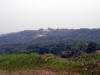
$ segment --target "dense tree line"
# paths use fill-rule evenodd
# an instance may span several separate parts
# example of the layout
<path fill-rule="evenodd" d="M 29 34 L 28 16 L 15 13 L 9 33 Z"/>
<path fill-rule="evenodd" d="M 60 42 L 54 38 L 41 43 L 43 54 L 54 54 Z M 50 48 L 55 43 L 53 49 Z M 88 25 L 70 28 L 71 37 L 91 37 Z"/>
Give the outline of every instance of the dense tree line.
<path fill-rule="evenodd" d="M 100 49 L 100 45 L 94 42 L 84 42 L 78 41 L 80 42 L 75 42 L 71 44 L 65 43 L 55 43 L 44 45 L 32 45 L 26 48 L 26 53 L 29 53 L 36 52 L 40 54 L 50 53 L 55 54 L 59 56 L 66 57 L 77 56 L 81 55 L 85 53 L 88 53 L 97 52 L 95 51 Z"/>
<path fill-rule="evenodd" d="M 45 54 L 49 53 L 57 55 L 57 56 L 66 57 L 78 56 L 83 54 L 88 53 L 96 52 L 96 50 L 100 50 L 100 45 L 98 43 L 92 42 L 86 42 L 79 41 L 72 43 L 58 42 L 51 43 L 41 44 L 37 44 L 27 45 L 26 48 L 20 48 L 16 49 L 18 48 L 7 47 L 1 50 L 0 51 L 1 54 L 23 54 L 21 53 L 27 54 L 34 53 Z"/>

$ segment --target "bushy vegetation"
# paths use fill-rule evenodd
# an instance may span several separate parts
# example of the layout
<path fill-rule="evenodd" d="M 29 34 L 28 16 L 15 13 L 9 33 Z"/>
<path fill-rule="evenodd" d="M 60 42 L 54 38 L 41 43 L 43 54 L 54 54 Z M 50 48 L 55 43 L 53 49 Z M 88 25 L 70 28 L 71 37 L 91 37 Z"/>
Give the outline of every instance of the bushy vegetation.
<path fill-rule="evenodd" d="M 77 42 L 67 44 L 69 43 L 66 43 L 62 42 L 56 43 L 58 42 L 54 43 L 41 44 L 37 44 L 33 45 L 35 44 L 29 46 L 25 49 L 24 49 L 22 53 L 30 54 L 31 53 L 35 52 L 39 54 L 44 54 L 48 53 L 57 55 L 58 56 L 62 56 L 60 57 L 66 58 L 74 56 L 78 56 L 82 55 L 86 53 L 92 53 L 98 51 L 96 50 L 100 50 L 100 44 L 93 42 L 88 42 L 77 41 Z M 20 51 L 19 53 L 21 53 Z"/>
<path fill-rule="evenodd" d="M 40 70 L 38 69 L 50 70 L 56 72 L 62 71 L 60 72 L 65 72 L 65 71 L 69 73 L 79 73 L 81 75 L 99 75 L 100 73 L 100 54 L 98 53 L 86 54 L 82 56 L 69 58 L 65 59 L 66 58 L 61 58 L 51 54 L 39 55 L 35 53 L 33 54 L 28 54 L 12 55 L 14 54 L 10 55 L 4 55 L 0 56 L 0 69 L 2 70 L 11 71 L 22 70 L 33 69 L 33 70 L 35 69 Z"/>
<path fill-rule="evenodd" d="M 7 48 L 0 50 L 1 54 L 29 54 L 33 53 L 44 54 L 52 54 L 63 57 L 64 58 L 66 58 L 74 56 L 78 56 L 88 53 L 92 53 L 98 51 L 96 50 L 100 50 L 100 44 L 94 42 L 86 41 L 88 42 L 77 41 L 73 43 L 59 42 L 54 42 L 50 43 L 49 41 L 49 43 L 41 44 L 32 44 L 25 47 L 27 48 L 21 49 L 16 49 L 7 47 Z"/>

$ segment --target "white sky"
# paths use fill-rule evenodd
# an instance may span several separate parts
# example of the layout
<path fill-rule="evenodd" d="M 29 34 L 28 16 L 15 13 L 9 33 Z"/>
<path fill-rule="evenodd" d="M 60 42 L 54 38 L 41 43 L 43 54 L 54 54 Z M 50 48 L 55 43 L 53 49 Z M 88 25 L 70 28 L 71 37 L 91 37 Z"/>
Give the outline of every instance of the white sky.
<path fill-rule="evenodd" d="M 50 27 L 53 28 L 86 28 L 100 28 L 100 0 L 0 0 L 0 33 L 5 33 L 14 32 L 18 31 L 31 29 L 46 28 Z"/>

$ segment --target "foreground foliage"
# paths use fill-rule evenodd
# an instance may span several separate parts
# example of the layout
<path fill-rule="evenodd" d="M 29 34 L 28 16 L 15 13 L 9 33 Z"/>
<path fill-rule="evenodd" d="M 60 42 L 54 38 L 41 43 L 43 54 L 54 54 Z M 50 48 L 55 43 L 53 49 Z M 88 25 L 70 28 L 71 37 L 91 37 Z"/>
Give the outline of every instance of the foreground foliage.
<path fill-rule="evenodd" d="M 27 70 L 36 70 L 34 69 L 41 70 L 49 70 L 53 72 L 62 72 L 73 73 L 77 73 L 81 75 L 81 74 L 84 75 L 99 75 L 100 73 L 100 54 L 98 53 L 86 54 L 82 56 L 78 57 L 74 57 L 65 59 L 66 58 L 61 58 L 51 54 L 39 55 L 35 53 L 33 54 L 28 54 L 12 55 L 14 54 L 10 55 L 4 55 L 0 56 L 0 69 L 4 71 L 12 71 Z"/>

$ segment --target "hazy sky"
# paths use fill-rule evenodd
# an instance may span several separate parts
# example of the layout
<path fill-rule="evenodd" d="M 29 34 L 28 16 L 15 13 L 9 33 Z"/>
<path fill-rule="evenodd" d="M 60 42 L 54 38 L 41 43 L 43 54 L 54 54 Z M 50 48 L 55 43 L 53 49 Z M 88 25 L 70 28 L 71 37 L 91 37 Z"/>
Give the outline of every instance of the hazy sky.
<path fill-rule="evenodd" d="M 99 28 L 100 26 L 100 0 L 0 0 L 0 33 L 5 33 L 12 32 L 29 29 L 34 29 L 51 27 L 54 28 Z"/>

